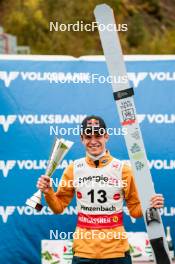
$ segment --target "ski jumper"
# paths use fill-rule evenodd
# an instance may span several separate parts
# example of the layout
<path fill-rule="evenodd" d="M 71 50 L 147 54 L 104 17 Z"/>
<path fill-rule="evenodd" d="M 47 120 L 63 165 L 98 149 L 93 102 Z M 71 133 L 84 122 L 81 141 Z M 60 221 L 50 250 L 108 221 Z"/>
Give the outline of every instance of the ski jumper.
<path fill-rule="evenodd" d="M 76 160 L 65 169 L 59 186 L 57 192 L 54 192 L 52 187 L 46 195 L 45 193 L 45 198 L 49 206 L 54 213 L 61 214 L 71 201 L 75 193 L 76 196 L 78 214 L 77 223 L 73 245 L 74 256 L 86 258 L 99 258 L 103 259 L 110 258 L 117 258 L 124 257 L 129 248 L 126 232 L 123 225 L 123 202 L 125 199 L 128 210 L 131 216 L 137 218 L 142 216 L 142 212 L 131 168 L 119 160 L 115 159 L 108 151 L 99 161 L 97 165 L 91 158 L 87 157 Z"/>

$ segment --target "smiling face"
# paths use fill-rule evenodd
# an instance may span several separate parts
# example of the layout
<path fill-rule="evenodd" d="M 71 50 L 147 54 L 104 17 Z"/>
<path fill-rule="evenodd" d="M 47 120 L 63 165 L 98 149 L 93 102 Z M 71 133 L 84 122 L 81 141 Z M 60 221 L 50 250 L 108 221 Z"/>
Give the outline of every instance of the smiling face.
<path fill-rule="evenodd" d="M 106 143 L 108 140 L 109 136 L 107 133 L 103 135 L 97 134 L 89 135 L 83 134 L 81 137 L 82 143 L 84 144 L 86 151 L 90 154 L 94 156 L 97 156 L 101 154 L 106 148 Z"/>

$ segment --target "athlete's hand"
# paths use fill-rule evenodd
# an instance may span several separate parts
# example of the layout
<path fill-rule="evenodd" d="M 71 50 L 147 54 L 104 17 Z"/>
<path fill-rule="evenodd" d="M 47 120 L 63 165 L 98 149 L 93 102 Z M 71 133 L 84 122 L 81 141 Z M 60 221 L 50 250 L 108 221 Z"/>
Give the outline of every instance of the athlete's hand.
<path fill-rule="evenodd" d="M 37 184 L 38 185 L 36 185 L 38 189 L 39 189 L 44 193 L 46 194 L 51 188 L 51 181 L 50 177 L 45 175 L 40 175 L 42 176 L 38 179 Z"/>
<path fill-rule="evenodd" d="M 157 194 L 153 195 L 150 202 L 151 202 L 151 207 L 157 208 L 161 208 L 164 207 L 164 198 L 162 194 Z"/>

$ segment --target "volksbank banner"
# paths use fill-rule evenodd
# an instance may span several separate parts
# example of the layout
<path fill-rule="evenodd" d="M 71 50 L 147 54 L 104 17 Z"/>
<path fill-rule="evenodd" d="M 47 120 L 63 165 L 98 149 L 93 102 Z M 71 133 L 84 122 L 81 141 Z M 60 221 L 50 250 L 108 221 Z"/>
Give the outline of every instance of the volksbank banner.
<path fill-rule="evenodd" d="M 172 235 L 175 240 L 174 220 L 175 212 L 174 190 L 175 182 L 174 170 L 175 166 L 175 159 L 174 155 L 175 143 L 174 137 L 175 133 L 175 56 L 125 56 L 128 73 L 128 76 L 121 76 L 120 80 L 114 80 L 108 73 L 104 58 L 100 56 L 75 58 L 67 56 L 1 56 L 0 69 L 0 178 L 0 228 L 1 232 L 0 241 L 0 262 L 9 264 L 16 263 L 29 263 L 33 264 L 40 263 L 41 255 L 41 240 L 50 240 L 50 230 L 57 230 L 69 233 L 75 229 L 76 221 L 76 205 L 74 199 L 62 215 L 54 215 L 43 200 L 44 207 L 39 213 L 25 205 L 25 201 L 36 191 L 36 183 L 39 176 L 44 173 L 52 144 L 55 135 L 74 141 L 73 147 L 59 166 L 53 177 L 55 190 L 65 168 L 75 159 L 84 156 L 84 149 L 80 142 L 79 134 L 81 121 L 89 114 L 96 114 L 102 116 L 108 125 L 110 137 L 108 148 L 113 156 L 128 162 L 128 156 L 123 137 L 127 131 L 120 126 L 115 104 L 112 93 L 111 82 L 123 82 L 128 78 L 135 91 L 135 99 L 138 117 L 142 132 L 148 157 L 148 163 L 152 173 L 155 187 L 157 193 L 163 193 L 165 197 L 165 206 L 161 211 L 165 226 L 170 226 Z M 143 220 L 130 217 L 127 208 L 124 207 L 125 222 L 126 230 L 132 232 L 145 230 Z"/>

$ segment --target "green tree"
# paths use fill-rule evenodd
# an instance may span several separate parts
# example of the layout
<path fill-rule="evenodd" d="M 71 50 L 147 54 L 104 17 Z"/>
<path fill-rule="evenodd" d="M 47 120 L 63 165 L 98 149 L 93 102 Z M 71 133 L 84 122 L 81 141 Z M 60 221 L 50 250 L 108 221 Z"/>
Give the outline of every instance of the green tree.
<path fill-rule="evenodd" d="M 127 40 L 129 44 L 130 47 L 137 47 L 142 44 L 145 38 L 146 32 L 145 34 L 144 23 L 142 17 L 139 13 L 136 13 L 132 18 L 130 25 L 129 23 L 129 28 L 127 36 Z"/>

